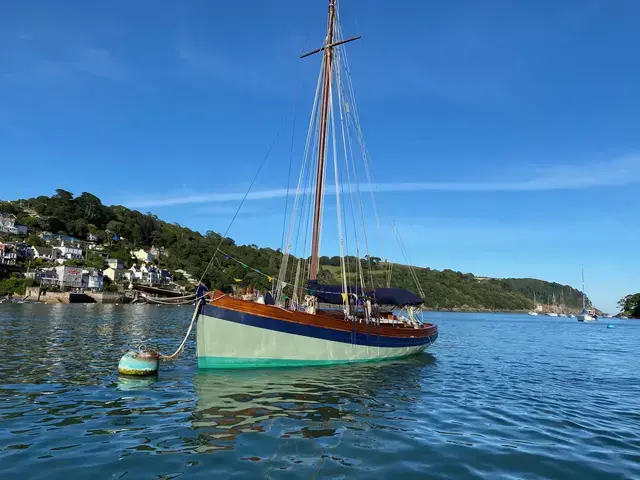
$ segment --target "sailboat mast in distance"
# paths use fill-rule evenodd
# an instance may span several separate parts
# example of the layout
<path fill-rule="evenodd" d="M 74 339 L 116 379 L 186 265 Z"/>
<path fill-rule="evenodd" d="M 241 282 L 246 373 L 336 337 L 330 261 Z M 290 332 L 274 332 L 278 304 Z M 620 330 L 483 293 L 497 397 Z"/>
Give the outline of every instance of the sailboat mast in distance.
<path fill-rule="evenodd" d="M 585 295 L 584 276 L 584 269 L 582 266 L 582 299 L 583 313 L 586 312 Z"/>

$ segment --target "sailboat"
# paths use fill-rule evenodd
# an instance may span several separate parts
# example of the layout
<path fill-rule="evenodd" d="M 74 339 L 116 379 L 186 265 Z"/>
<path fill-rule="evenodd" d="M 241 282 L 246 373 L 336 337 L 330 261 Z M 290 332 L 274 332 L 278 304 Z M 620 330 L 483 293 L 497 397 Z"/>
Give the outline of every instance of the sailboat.
<path fill-rule="evenodd" d="M 532 311 L 528 312 L 528 315 L 534 316 L 538 316 L 538 314 L 536 310 L 537 309 L 535 291 L 533 294 L 533 304 L 534 308 Z"/>
<path fill-rule="evenodd" d="M 563 308 L 565 308 L 565 302 L 564 291 L 564 287 L 561 291 L 561 303 Z M 560 317 L 568 317 L 568 315 L 562 311 L 558 313 L 559 318 Z"/>
<path fill-rule="evenodd" d="M 577 320 L 581 322 L 592 322 L 596 320 L 596 317 L 589 312 L 586 307 L 586 302 L 584 282 L 584 270 L 582 267 L 582 313 L 577 316 Z"/>
<path fill-rule="evenodd" d="M 552 296 L 552 302 L 554 310 L 554 311 L 551 311 L 551 305 L 549 305 L 549 309 L 550 311 L 546 313 L 547 316 L 554 317 L 558 317 L 558 313 L 555 310 L 557 310 L 556 300 L 555 293 L 553 293 Z"/>
<path fill-rule="evenodd" d="M 355 137 L 366 168 L 368 159 L 361 134 L 344 44 L 361 37 L 343 39 L 335 0 L 329 0 L 327 35 L 323 46 L 301 57 L 322 53 L 322 60 L 300 174 L 278 277 L 273 279 L 272 291 L 257 298 L 236 298 L 217 290 L 208 293 L 206 302 L 200 303 L 197 312 L 197 358 L 199 368 L 248 368 L 338 364 L 400 358 L 421 352 L 434 343 L 438 336 L 438 326 L 421 321 L 423 293 L 415 275 L 416 286 L 422 297 L 403 289 L 377 286 L 369 271 L 364 271 L 360 259 L 353 265 L 344 257 L 347 246 L 366 249 L 369 260 L 367 236 L 355 236 L 348 245 L 345 237 L 346 209 L 351 205 L 354 228 L 362 212 L 362 204 L 352 200 L 358 193 L 357 173 L 353 161 L 352 141 Z M 323 231 L 324 198 L 326 191 L 327 163 L 331 164 L 335 181 L 334 191 L 340 258 L 340 285 L 324 285 L 319 281 L 321 235 Z M 302 235 L 294 234 L 296 224 L 302 231 Z M 346 182 L 339 181 L 339 171 L 346 177 Z M 344 166 L 336 159 L 343 155 Z M 300 244 L 304 254 L 296 253 Z M 335 142 L 341 133 L 342 144 Z M 361 228 L 365 228 L 364 213 Z M 346 195 L 347 201 L 339 202 Z"/>

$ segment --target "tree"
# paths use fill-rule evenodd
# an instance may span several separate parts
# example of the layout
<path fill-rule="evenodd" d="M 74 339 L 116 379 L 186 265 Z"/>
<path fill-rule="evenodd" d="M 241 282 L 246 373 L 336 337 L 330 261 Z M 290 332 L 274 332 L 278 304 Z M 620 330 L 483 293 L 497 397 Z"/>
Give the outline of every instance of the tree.
<path fill-rule="evenodd" d="M 619 300 L 618 305 L 623 313 L 635 317 L 640 317 L 640 293 L 628 295 Z"/>
<path fill-rule="evenodd" d="M 14 204 L 8 202 L 2 201 L 0 201 L 0 213 L 11 214 L 15 214 L 19 213 L 18 210 Z"/>
<path fill-rule="evenodd" d="M 50 217 L 48 220 L 48 224 L 47 228 L 50 232 L 54 232 L 54 233 L 62 231 L 62 232 L 66 233 L 66 227 L 65 223 L 60 220 L 59 218 L 55 217 Z"/>
<path fill-rule="evenodd" d="M 106 230 L 111 233 L 114 233 L 120 235 L 122 231 L 123 226 L 122 222 L 121 222 L 113 220 L 109 222 L 108 222 L 106 226 Z"/>
<path fill-rule="evenodd" d="M 70 201 L 74 198 L 72 193 L 62 189 L 56 189 L 56 194 L 53 198 L 61 199 L 62 200 L 66 201 Z"/>
<path fill-rule="evenodd" d="M 26 243 L 31 246 L 41 247 L 46 245 L 43 239 L 36 235 L 32 234 L 26 239 Z"/>
<path fill-rule="evenodd" d="M 87 256 L 85 263 L 86 267 L 100 269 L 100 270 L 104 269 L 105 263 L 105 261 L 103 257 L 98 255 L 94 253 L 89 253 Z"/>

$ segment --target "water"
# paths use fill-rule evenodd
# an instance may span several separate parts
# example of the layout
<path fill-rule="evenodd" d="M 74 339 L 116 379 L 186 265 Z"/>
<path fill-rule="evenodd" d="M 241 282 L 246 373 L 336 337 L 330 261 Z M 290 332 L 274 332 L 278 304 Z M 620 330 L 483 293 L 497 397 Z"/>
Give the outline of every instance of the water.
<path fill-rule="evenodd" d="M 389 363 L 302 369 L 212 372 L 197 371 L 191 342 L 184 356 L 174 363 L 162 364 L 158 379 L 132 380 L 117 377 L 117 362 L 127 346 L 146 340 L 164 352 L 172 352 L 182 338 L 191 315 L 191 307 L 25 304 L 0 306 L 0 478 L 106 478 L 121 479 L 220 478 L 510 478 L 640 478 L 640 322 L 614 320 L 615 329 L 605 329 L 609 320 L 584 325 L 572 319 L 484 314 L 429 314 L 440 325 L 441 337 L 429 354 Z"/>

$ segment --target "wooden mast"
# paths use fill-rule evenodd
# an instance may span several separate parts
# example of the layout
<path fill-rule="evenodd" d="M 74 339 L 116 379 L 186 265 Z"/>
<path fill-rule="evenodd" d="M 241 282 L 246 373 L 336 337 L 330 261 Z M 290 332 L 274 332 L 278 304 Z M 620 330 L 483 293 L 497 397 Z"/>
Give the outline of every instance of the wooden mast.
<path fill-rule="evenodd" d="M 319 252 L 320 232 L 325 170 L 327 136 L 328 118 L 328 110 L 330 97 L 333 54 L 333 44 L 335 9 L 335 4 L 336 0 L 329 0 L 328 25 L 328 31 L 323 50 L 324 58 L 322 97 L 320 116 L 320 125 L 315 197 L 312 238 L 311 258 L 310 269 L 310 280 L 316 280 L 319 266 Z"/>
<path fill-rule="evenodd" d="M 322 51 L 324 56 L 322 97 L 320 115 L 320 124 L 319 141 L 314 210 L 311 256 L 311 262 L 309 272 L 310 280 L 316 280 L 319 266 L 319 250 L 323 195 L 324 187 L 328 120 L 328 111 L 331 92 L 331 86 L 333 59 L 333 48 L 360 38 L 360 36 L 334 42 L 334 31 L 336 4 L 337 0 L 329 0 L 327 37 L 323 46 L 301 56 L 303 58 Z"/>

